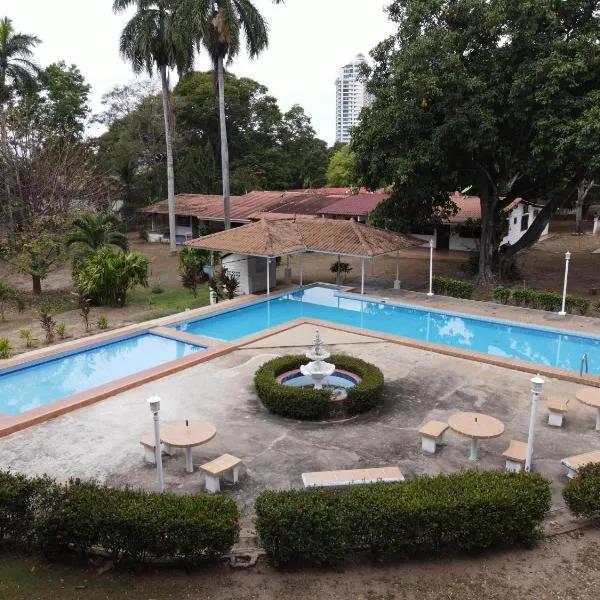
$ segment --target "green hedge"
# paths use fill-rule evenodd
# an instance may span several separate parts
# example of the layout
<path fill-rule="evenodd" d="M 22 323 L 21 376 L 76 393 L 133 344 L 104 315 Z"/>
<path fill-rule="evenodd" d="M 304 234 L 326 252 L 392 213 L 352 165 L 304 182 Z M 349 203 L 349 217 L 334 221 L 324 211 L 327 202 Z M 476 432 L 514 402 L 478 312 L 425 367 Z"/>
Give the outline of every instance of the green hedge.
<path fill-rule="evenodd" d="M 503 286 L 499 286 L 494 289 L 494 298 L 505 304 L 511 299 L 514 305 L 555 312 L 560 310 L 562 306 L 562 295 L 555 292 L 522 288 L 511 289 Z M 567 295 L 565 299 L 565 308 L 566 312 L 571 313 L 577 312 L 583 316 L 589 310 L 590 304 L 589 300 L 583 297 Z"/>
<path fill-rule="evenodd" d="M 419 477 L 403 483 L 385 483 L 355 486 L 339 490 L 319 489 L 262 492 L 256 500 L 257 528 L 263 548 L 274 565 L 281 566 L 293 563 L 333 564 L 354 553 L 369 550 L 379 558 L 400 554 L 412 556 L 462 552 L 498 546 L 534 543 L 539 536 L 541 523 L 549 510 L 551 497 L 550 482 L 537 474 L 471 471 L 432 477 Z"/>
<path fill-rule="evenodd" d="M 600 517 L 600 463 L 586 465 L 578 470 L 578 475 L 567 484 L 563 490 L 563 495 L 565 500 L 571 511 L 578 516 L 595 517 Z"/>
<path fill-rule="evenodd" d="M 239 511 L 234 501 L 224 496 L 162 494 L 140 490 L 111 488 L 92 482 L 73 480 L 63 486 L 47 478 L 32 479 L 16 474 L 0 472 L 0 530 L 14 541 L 31 543 L 50 558 L 59 556 L 69 549 L 86 555 L 92 548 L 101 548 L 109 552 L 116 558 L 144 562 L 153 559 L 173 559 L 190 564 L 217 559 L 229 551 L 238 536 Z"/>
<path fill-rule="evenodd" d="M 474 288 L 472 284 L 458 279 L 446 278 L 438 276 L 434 276 L 432 282 L 433 293 L 441 295 L 445 295 L 458 298 L 471 298 Z"/>
<path fill-rule="evenodd" d="M 331 391 L 308 389 L 282 385 L 277 382 L 277 377 L 283 373 L 297 369 L 308 361 L 304 355 L 290 355 L 271 360 L 261 366 L 255 374 L 254 382 L 257 394 L 269 412 L 286 417 L 305 420 L 316 420 L 338 415 L 341 408 L 345 414 L 350 415 L 366 412 L 379 404 L 383 393 L 384 381 L 382 371 L 375 366 L 360 359 L 343 355 L 334 355 L 329 359 L 338 369 L 347 370 L 361 377 L 362 381 L 348 390 L 348 400 L 341 402 L 330 402 Z"/>

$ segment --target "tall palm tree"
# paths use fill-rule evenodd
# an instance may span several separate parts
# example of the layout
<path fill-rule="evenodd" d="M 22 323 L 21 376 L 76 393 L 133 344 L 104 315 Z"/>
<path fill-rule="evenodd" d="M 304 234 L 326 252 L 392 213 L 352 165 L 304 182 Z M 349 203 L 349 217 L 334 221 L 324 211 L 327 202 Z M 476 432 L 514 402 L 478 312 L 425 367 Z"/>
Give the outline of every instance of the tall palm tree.
<path fill-rule="evenodd" d="M 0 20 L 0 139 L 4 160 L 8 160 L 7 106 L 13 93 L 20 90 L 33 83 L 39 74 L 40 70 L 31 59 L 33 55 L 33 48 L 42 41 L 37 37 L 22 33 L 15 32 L 12 22 L 7 16 Z M 10 194 L 10 187 L 9 178 L 5 176 L 6 196 L 6 201 L 9 230 L 14 233 L 13 209 Z M 15 236 L 9 236 L 10 240 Z"/>
<path fill-rule="evenodd" d="M 70 233 L 67 237 L 66 244 L 70 247 L 76 244 L 88 251 L 92 251 L 106 245 L 113 245 L 118 247 L 125 251 L 128 249 L 128 241 L 127 236 L 117 230 L 119 219 L 115 215 L 108 213 L 83 213 L 73 219 L 71 226 L 72 228 Z"/>
<path fill-rule="evenodd" d="M 136 12 L 123 29 L 120 40 L 120 49 L 122 56 L 131 62 L 134 73 L 140 73 L 145 70 L 151 77 L 156 67 L 161 80 L 167 161 L 167 181 L 169 220 L 170 248 L 171 254 L 176 254 L 176 238 L 174 192 L 174 177 L 172 143 L 172 130 L 170 124 L 169 85 L 169 72 L 175 69 L 181 74 L 190 70 L 193 64 L 194 52 L 193 42 L 184 36 L 178 16 L 181 0 L 113 0 L 113 11 L 121 12 L 132 6 L 136 7 Z"/>
<path fill-rule="evenodd" d="M 187 27 L 197 46 L 203 45 L 210 55 L 216 77 L 216 85 L 218 93 L 221 146 L 222 178 L 224 211 L 224 228 L 229 229 L 231 225 L 229 165 L 229 158 L 226 123 L 224 86 L 224 62 L 231 63 L 240 52 L 242 37 L 245 38 L 247 52 L 251 58 L 257 57 L 268 45 L 268 25 L 251 0 L 181 0 L 181 14 L 184 14 Z M 280 4 L 284 0 L 272 0 L 276 4 Z"/>

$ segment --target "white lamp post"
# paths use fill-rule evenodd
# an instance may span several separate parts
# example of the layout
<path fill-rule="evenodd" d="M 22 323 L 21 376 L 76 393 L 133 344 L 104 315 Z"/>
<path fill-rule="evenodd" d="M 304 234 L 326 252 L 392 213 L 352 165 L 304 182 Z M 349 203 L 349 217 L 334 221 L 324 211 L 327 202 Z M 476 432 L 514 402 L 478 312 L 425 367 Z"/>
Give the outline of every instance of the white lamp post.
<path fill-rule="evenodd" d="M 525 466 L 525 471 L 529 472 L 531 469 L 535 431 L 535 424 L 537 412 L 537 403 L 542 390 L 543 384 L 546 382 L 538 374 L 530 380 L 532 384 L 531 393 L 532 391 L 532 399 L 527 448 L 527 452 Z"/>
<path fill-rule="evenodd" d="M 157 467 L 158 487 L 159 492 L 164 492 L 164 483 L 162 465 L 161 443 L 160 434 L 159 412 L 160 410 L 160 398 L 157 396 L 153 396 L 147 400 L 150 410 L 153 415 L 155 443 L 155 459 Z"/>
<path fill-rule="evenodd" d="M 433 254 L 434 242 L 432 238 L 429 242 L 430 252 L 430 262 L 429 285 L 429 292 L 426 294 L 429 296 L 433 296 L 432 284 L 433 278 Z"/>
<path fill-rule="evenodd" d="M 558 315 L 564 316 L 567 314 L 565 308 L 566 301 L 567 283 L 568 277 L 569 265 L 571 254 L 568 250 L 565 254 L 565 264 L 564 283 L 563 287 L 562 308 Z"/>

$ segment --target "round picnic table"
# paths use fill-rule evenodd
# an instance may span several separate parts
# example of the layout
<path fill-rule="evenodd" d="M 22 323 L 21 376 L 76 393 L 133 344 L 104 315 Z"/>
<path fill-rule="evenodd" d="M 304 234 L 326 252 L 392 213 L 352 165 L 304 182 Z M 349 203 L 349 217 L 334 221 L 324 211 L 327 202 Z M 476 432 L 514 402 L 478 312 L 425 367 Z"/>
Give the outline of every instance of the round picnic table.
<path fill-rule="evenodd" d="M 479 440 L 496 438 L 503 434 L 504 430 L 504 424 L 499 420 L 491 416 L 480 413 L 470 412 L 460 412 L 451 416 L 448 420 L 448 424 L 450 428 L 460 434 L 470 438 L 470 454 L 469 459 L 474 461 L 479 459 Z"/>
<path fill-rule="evenodd" d="M 161 429 L 160 435 L 162 443 L 175 447 L 184 448 L 186 456 L 186 472 L 193 473 L 192 448 L 206 443 L 213 439 L 216 435 L 216 428 L 213 423 L 202 421 L 185 420 L 168 423 Z"/>
<path fill-rule="evenodd" d="M 589 406 L 596 408 L 596 431 L 600 431 L 600 389 L 591 387 L 581 387 L 576 392 L 576 397 L 578 401 Z"/>

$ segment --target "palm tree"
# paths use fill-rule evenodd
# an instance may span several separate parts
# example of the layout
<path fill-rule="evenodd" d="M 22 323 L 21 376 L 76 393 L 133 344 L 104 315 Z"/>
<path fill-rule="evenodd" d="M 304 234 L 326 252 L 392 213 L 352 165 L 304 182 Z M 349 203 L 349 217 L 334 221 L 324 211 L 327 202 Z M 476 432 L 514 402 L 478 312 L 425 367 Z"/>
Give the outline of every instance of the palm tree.
<path fill-rule="evenodd" d="M 155 67 L 161 79 L 167 162 L 167 179 L 170 243 L 171 254 L 176 254 L 176 238 L 174 192 L 174 177 L 172 143 L 172 132 L 170 124 L 169 89 L 169 72 L 175 68 L 181 74 L 190 70 L 193 64 L 193 43 L 182 34 L 181 23 L 178 18 L 178 9 L 181 5 L 181 0 L 113 0 L 113 10 L 120 13 L 133 5 L 138 9 L 123 29 L 120 40 L 120 49 L 122 56 L 131 62 L 134 72 L 139 73 L 146 70 L 151 77 Z"/>
<path fill-rule="evenodd" d="M 224 228 L 231 228 L 230 203 L 229 158 L 226 123 L 224 88 L 224 62 L 231 63 L 240 52 L 241 38 L 245 38 L 247 52 L 251 58 L 257 57 L 268 45 L 268 25 L 251 0 L 181 0 L 181 14 L 185 15 L 185 22 L 192 37 L 197 46 L 203 45 L 211 57 L 216 78 L 216 86 L 218 91 L 221 144 L 222 177 L 224 212 Z M 276 4 L 280 4 L 284 0 L 272 0 Z"/>
<path fill-rule="evenodd" d="M 21 90 L 34 82 L 40 70 L 31 60 L 33 53 L 32 48 L 42 41 L 34 36 L 15 32 L 11 21 L 7 16 L 0 20 L 0 139 L 4 160 L 8 160 L 7 106 L 14 91 Z M 10 196 L 10 187 L 9 178 L 5 176 L 6 196 L 6 204 L 8 212 L 8 223 L 10 232 L 14 233 L 12 202 Z M 10 240 L 14 236 L 9 236 Z"/>
<path fill-rule="evenodd" d="M 106 245 L 113 245 L 118 247 L 125 251 L 128 251 L 128 241 L 127 236 L 116 229 L 120 220 L 115 215 L 108 213 L 84 213 L 73 219 L 71 232 L 67 237 L 66 243 L 69 248 L 77 243 L 80 247 L 84 247 L 87 252 L 92 251 Z"/>

